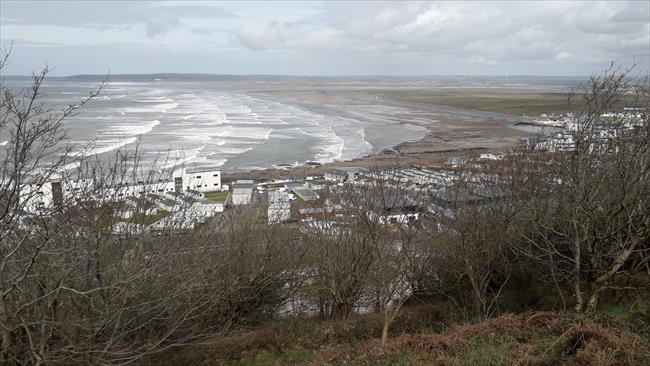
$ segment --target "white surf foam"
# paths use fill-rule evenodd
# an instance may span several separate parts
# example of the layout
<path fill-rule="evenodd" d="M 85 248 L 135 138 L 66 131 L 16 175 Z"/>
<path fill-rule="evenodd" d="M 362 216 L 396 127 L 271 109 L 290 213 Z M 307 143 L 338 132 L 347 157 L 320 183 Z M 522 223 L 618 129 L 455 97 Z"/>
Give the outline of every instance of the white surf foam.
<path fill-rule="evenodd" d="M 73 157 L 86 157 L 105 153 L 116 150 L 120 148 L 133 143 L 137 141 L 137 137 L 127 137 L 129 138 L 117 139 L 109 139 L 91 142 L 86 147 L 75 153 L 73 153 Z"/>
<path fill-rule="evenodd" d="M 139 103 L 173 103 L 174 101 L 173 99 L 165 97 L 149 97 L 151 98 L 143 99 L 136 99 L 135 101 Z"/>
<path fill-rule="evenodd" d="M 333 129 L 330 126 L 329 133 L 323 134 L 318 134 L 321 139 L 323 140 L 323 144 L 320 148 L 321 152 L 316 154 L 316 161 L 322 163 L 339 160 L 343 156 L 343 152 L 345 145 L 345 141 L 335 133 Z"/>
<path fill-rule="evenodd" d="M 152 120 L 154 121 L 146 122 L 142 125 L 128 124 L 111 125 L 106 129 L 98 131 L 100 136 L 115 136 L 113 135 L 122 136 L 130 136 L 143 135 L 148 133 L 152 131 L 154 127 L 160 124 L 160 120 Z"/>
<path fill-rule="evenodd" d="M 170 151 L 167 155 L 167 162 L 161 168 L 170 168 L 178 166 L 182 166 L 191 163 L 203 162 L 207 161 L 207 157 L 200 155 L 202 151 L 207 145 L 203 145 L 194 149 L 180 150 L 176 150 Z"/>
<path fill-rule="evenodd" d="M 246 148 L 226 147 L 219 147 L 216 151 L 222 154 L 229 154 L 233 155 L 242 154 L 246 152 L 250 151 L 254 148 L 250 147 Z"/>
<path fill-rule="evenodd" d="M 160 104 L 155 104 L 150 106 L 144 107 L 129 107 L 123 108 L 123 112 L 128 113 L 153 113 L 160 112 L 164 113 L 168 111 L 177 107 L 179 103 L 164 103 Z"/>

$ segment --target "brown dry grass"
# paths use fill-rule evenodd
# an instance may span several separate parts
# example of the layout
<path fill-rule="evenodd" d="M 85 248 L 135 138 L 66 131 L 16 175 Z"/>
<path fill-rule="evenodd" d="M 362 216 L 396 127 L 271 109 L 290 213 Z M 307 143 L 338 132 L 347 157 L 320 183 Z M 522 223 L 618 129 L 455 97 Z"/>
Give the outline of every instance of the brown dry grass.
<path fill-rule="evenodd" d="M 567 356 L 575 356 L 574 364 L 579 365 L 594 365 L 603 366 L 626 365 L 646 365 L 650 364 L 650 352 L 648 344 L 643 344 L 641 339 L 635 336 L 623 333 L 615 329 L 598 324 L 591 321 L 587 321 L 569 329 L 563 351 Z"/>
<path fill-rule="evenodd" d="M 440 334 L 402 335 L 391 340 L 384 346 L 374 339 L 342 347 L 330 347 L 318 353 L 310 360 L 309 365 L 325 365 L 358 364 L 369 365 L 398 359 L 403 353 L 411 353 L 417 355 L 410 364 L 419 365 L 456 365 L 475 364 L 467 360 L 467 352 L 479 347 L 485 342 L 490 342 L 494 347 L 507 353 L 509 365 L 584 365 L 603 366 L 626 365 L 635 366 L 650 365 L 650 348 L 641 337 L 619 329 L 613 326 L 598 323 L 595 319 L 570 313 L 538 312 L 539 313 L 508 314 L 476 324 L 456 326 Z"/>
<path fill-rule="evenodd" d="M 421 356 L 425 356 L 430 361 L 433 359 L 445 357 L 451 353 L 456 352 L 469 346 L 470 342 L 454 335 L 439 335 L 402 335 L 389 341 L 386 345 L 382 345 L 379 340 L 369 340 L 353 346 L 348 346 L 344 348 L 330 348 L 318 354 L 310 361 L 309 365 L 336 365 L 348 363 L 354 359 L 370 363 L 383 360 L 397 359 L 401 354 L 409 352 Z"/>
<path fill-rule="evenodd" d="M 588 316 L 565 312 L 532 312 L 520 314 L 509 314 L 474 324 L 457 325 L 446 328 L 442 321 L 445 315 L 430 307 L 407 307 L 395 324 L 389 343 L 382 346 L 378 339 L 381 327 L 381 318 L 375 314 L 356 316 L 344 321 L 299 320 L 274 322 L 263 328 L 218 339 L 214 343 L 189 349 L 159 358 L 149 364 L 164 365 L 259 365 L 266 363 L 250 362 L 262 353 L 280 355 L 289 350 L 304 350 L 308 352 L 308 358 L 288 363 L 275 360 L 273 365 L 456 365 L 561 365 L 572 366 L 585 365 L 602 366 L 625 365 L 633 366 L 650 365 L 650 347 L 647 342 L 648 334 L 637 334 L 614 319 L 604 316 Z"/>

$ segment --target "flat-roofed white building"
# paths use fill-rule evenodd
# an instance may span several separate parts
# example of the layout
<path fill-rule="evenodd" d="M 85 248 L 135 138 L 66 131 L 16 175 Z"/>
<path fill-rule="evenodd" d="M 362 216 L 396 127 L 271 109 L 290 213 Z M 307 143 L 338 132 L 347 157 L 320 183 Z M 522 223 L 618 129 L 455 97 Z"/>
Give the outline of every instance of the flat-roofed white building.
<path fill-rule="evenodd" d="M 184 168 L 176 170 L 173 175 L 176 191 L 195 191 L 204 192 L 221 191 L 221 174 L 220 169 L 208 167 L 202 167 L 200 168 Z"/>
<path fill-rule="evenodd" d="M 253 192 L 255 188 L 255 183 L 251 180 L 237 180 L 233 185 L 233 189 L 231 195 L 231 201 L 233 205 L 243 205 L 250 204 L 252 201 Z"/>
<path fill-rule="evenodd" d="M 213 213 L 219 213 L 224 211 L 224 204 L 221 202 L 198 201 L 192 205 L 191 210 L 198 212 Z"/>
<path fill-rule="evenodd" d="M 347 180 L 348 176 L 347 172 L 339 170 L 333 170 L 335 171 L 326 172 L 324 175 L 324 180 L 329 181 L 341 183 L 345 182 Z"/>

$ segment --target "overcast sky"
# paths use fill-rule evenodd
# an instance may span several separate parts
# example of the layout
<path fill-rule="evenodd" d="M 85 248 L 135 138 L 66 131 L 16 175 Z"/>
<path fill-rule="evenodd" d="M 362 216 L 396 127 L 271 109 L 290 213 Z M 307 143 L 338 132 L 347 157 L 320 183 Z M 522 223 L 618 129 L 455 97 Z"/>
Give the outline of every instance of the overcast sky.
<path fill-rule="evenodd" d="M 529 1 L 516 3 L 500 2 L 341 2 L 289 2 L 87 1 L 33 1 L 1 0 L 0 5 L 0 41 L 5 44 L 13 40 L 13 56 L 6 74 L 26 74 L 39 68 L 46 62 L 56 67 L 54 75 L 67 75 L 87 73 L 138 73 L 175 72 L 235 74 L 333 75 L 452 75 L 586 75 L 603 69 L 611 60 L 628 65 L 636 60 L 642 71 L 648 70 L 650 62 L 650 7 L 648 1 L 574 2 Z"/>

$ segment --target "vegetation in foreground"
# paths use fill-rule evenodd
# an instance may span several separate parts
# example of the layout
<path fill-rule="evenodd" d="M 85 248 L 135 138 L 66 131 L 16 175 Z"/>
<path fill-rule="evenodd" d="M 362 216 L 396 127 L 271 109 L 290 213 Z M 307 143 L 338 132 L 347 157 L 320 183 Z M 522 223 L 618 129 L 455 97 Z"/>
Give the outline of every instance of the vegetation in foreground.
<path fill-rule="evenodd" d="M 538 311 L 504 315 L 478 323 L 450 322 L 451 313 L 432 306 L 407 306 L 397 318 L 391 331 L 391 340 L 383 346 L 378 339 L 381 332 L 382 321 L 378 314 L 358 315 L 340 321 L 308 320 L 273 321 L 264 327 L 218 339 L 203 345 L 176 349 L 146 360 L 140 365 L 217 365 L 240 366 L 283 365 L 509 365 L 647 365 L 650 361 L 650 308 L 647 303 L 631 302 L 626 305 L 604 306 L 601 311 L 588 315 L 565 312 Z"/>
<path fill-rule="evenodd" d="M 650 126 L 647 91 L 639 94 L 641 117 L 631 126 L 626 119 L 600 119 L 634 79 L 616 68 L 592 79 L 585 112 L 579 116 L 573 149 L 558 152 L 531 149 L 514 151 L 475 180 L 460 178 L 442 191 L 427 191 L 394 183 L 397 179 L 377 179 L 364 186 L 345 185 L 329 193 L 341 211 L 317 225 L 271 225 L 260 207 L 233 208 L 216 223 L 185 229 L 169 224 L 150 236 L 134 230 L 115 235 L 114 210 L 125 206 L 116 187 L 133 182 L 160 182 L 160 175 L 141 177 L 137 153 L 117 152 L 115 160 L 94 162 L 88 176 L 85 161 L 79 159 L 73 194 L 54 196 L 55 179 L 75 156 L 66 149 L 63 120 L 75 112 L 77 105 L 53 115 L 38 101 L 47 69 L 34 76 L 34 86 L 16 95 L 0 86 L 0 128 L 9 133 L 0 169 L 0 287 L 0 365 L 124 365 L 128 363 L 182 365 L 363 364 L 374 365 L 439 364 L 527 364 L 648 365 L 648 286 L 650 279 Z M 52 205 L 37 204 L 47 183 L 52 189 Z M 402 306 L 415 303 L 429 305 L 422 311 Z M 622 306 L 628 298 L 640 301 L 627 309 Z"/>

